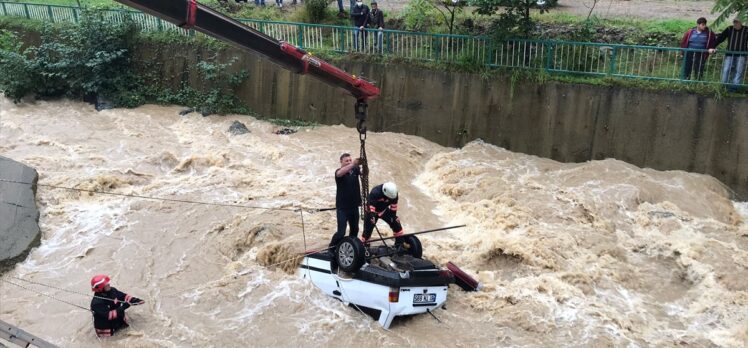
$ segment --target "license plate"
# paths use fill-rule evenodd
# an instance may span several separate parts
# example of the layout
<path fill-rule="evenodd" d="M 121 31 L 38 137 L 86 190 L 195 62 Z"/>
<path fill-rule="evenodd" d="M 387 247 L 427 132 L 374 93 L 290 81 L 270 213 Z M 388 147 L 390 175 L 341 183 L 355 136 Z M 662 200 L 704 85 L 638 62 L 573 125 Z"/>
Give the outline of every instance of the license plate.
<path fill-rule="evenodd" d="M 416 303 L 431 303 L 436 302 L 436 294 L 414 294 L 414 298 L 413 302 Z"/>

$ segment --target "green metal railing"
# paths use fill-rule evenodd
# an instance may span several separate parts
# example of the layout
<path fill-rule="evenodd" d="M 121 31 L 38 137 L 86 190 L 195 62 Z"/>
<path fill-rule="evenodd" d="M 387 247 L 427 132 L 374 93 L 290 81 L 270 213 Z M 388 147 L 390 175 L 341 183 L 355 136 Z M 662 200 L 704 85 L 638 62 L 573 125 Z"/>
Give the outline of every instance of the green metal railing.
<path fill-rule="evenodd" d="M 372 30 L 360 31 L 352 27 L 244 19 L 238 19 L 243 23 L 279 40 L 285 41 L 310 51 L 330 51 L 346 53 L 378 54 L 407 59 L 540 70 L 556 74 L 570 74 L 622 78 L 629 78 L 670 81 L 720 83 L 725 52 L 710 55 L 705 59 L 701 59 L 703 52 L 678 48 L 556 41 L 550 40 L 508 40 L 504 42 L 493 42 L 489 37 L 479 36 L 433 34 L 392 30 Z M 81 9 L 76 7 L 8 2 L 0 1 L 0 15 L 20 17 L 52 22 L 77 22 L 81 17 Z M 128 19 L 135 22 L 140 29 L 148 31 L 172 31 L 185 35 L 196 35 L 195 31 L 182 29 L 168 22 L 138 11 L 126 10 L 105 10 L 104 15 L 109 21 L 120 22 Z M 685 67 L 690 55 L 696 68 L 689 80 Z M 739 78 L 739 85 L 748 85 L 744 71 Z M 703 73 L 697 77 L 700 67 Z"/>

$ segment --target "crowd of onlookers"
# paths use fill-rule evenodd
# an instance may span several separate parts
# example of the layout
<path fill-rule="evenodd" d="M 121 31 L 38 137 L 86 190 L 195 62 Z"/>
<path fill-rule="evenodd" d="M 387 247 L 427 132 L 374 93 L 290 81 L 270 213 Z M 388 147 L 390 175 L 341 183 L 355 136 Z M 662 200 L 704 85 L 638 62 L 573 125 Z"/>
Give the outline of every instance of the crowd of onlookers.
<path fill-rule="evenodd" d="M 354 45 L 355 49 L 360 51 L 365 50 L 368 36 L 367 30 L 378 30 L 376 33 L 376 40 L 374 40 L 374 48 L 376 52 L 382 52 L 383 48 L 382 44 L 383 40 L 384 18 L 384 14 L 378 7 L 377 0 L 371 0 L 370 7 L 364 4 L 362 0 L 350 0 L 350 5 L 349 10 L 354 30 Z M 345 11 L 343 0 L 337 0 L 339 18 L 344 18 L 348 16 Z M 265 6 L 265 0 L 254 0 L 255 5 L 260 6 Z M 283 9 L 283 0 L 275 0 L 276 6 Z M 235 0 L 237 3 L 242 2 L 246 3 L 249 0 Z M 292 4 L 296 4 L 298 0 L 293 0 Z"/>
<path fill-rule="evenodd" d="M 733 20 L 732 25 L 727 27 L 719 33 L 713 32 L 707 25 L 707 21 L 704 17 L 697 19 L 696 26 L 685 32 L 681 41 L 684 62 L 681 78 L 688 80 L 701 80 L 708 63 L 709 56 L 717 51 L 717 47 L 727 41 L 721 73 L 721 83 L 728 85 L 728 90 L 733 91 L 737 89 L 738 85 L 745 83 L 746 59 L 748 59 L 748 30 L 739 19 Z M 350 15 L 353 28 L 353 45 L 356 51 L 365 51 L 369 34 L 373 32 L 376 36 L 373 42 L 375 52 L 384 52 L 383 43 L 384 14 L 378 7 L 377 0 L 371 0 L 370 7 L 363 3 L 363 0 L 350 0 L 349 15 L 345 11 L 343 0 L 337 0 L 338 10 L 338 17 L 344 18 Z M 257 5 L 264 6 L 266 0 L 254 0 Z M 283 0 L 275 0 L 278 7 L 282 7 Z M 294 5 L 297 0 L 293 0 Z"/>
<path fill-rule="evenodd" d="M 354 29 L 354 46 L 356 50 L 365 50 L 368 34 L 367 29 L 376 30 L 376 39 L 374 42 L 374 50 L 381 53 L 383 49 L 382 43 L 384 24 L 384 14 L 378 7 L 376 0 L 371 0 L 371 8 L 364 4 L 362 0 L 350 0 L 350 15 Z M 339 9 L 338 17 L 345 17 L 345 14 L 342 0 L 337 0 Z"/>
<path fill-rule="evenodd" d="M 681 48 L 684 48 L 684 63 L 683 78 L 701 80 L 707 64 L 709 55 L 715 53 L 719 45 L 727 41 L 726 50 L 721 73 L 721 82 L 728 85 L 728 90 L 734 91 L 745 79 L 746 58 L 748 54 L 748 30 L 739 19 L 733 20 L 732 24 L 716 35 L 708 26 L 706 18 L 699 18 L 695 27 L 687 30 L 681 41 Z"/>

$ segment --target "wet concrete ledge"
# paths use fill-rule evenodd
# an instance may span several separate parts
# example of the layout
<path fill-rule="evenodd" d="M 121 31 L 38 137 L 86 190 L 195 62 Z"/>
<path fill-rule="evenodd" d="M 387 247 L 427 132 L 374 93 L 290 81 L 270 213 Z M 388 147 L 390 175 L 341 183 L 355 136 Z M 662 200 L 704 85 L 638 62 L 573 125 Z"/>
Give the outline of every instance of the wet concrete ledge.
<path fill-rule="evenodd" d="M 6 271 L 16 263 L 24 259 L 32 247 L 39 245 L 40 237 L 40 230 L 38 225 L 39 213 L 35 203 L 36 187 L 38 175 L 35 169 L 14 161 L 8 158 L 0 156 L 0 181 L 0 203 L 0 274 Z M 15 181 L 29 184 L 10 183 L 4 181 Z"/>

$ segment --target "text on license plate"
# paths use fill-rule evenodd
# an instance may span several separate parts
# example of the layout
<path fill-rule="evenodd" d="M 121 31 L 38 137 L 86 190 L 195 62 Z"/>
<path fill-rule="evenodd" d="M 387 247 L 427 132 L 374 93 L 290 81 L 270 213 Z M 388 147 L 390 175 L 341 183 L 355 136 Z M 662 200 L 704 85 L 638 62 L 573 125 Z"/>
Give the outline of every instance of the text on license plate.
<path fill-rule="evenodd" d="M 436 302 L 436 294 L 414 294 L 414 298 L 413 303 L 429 303 Z"/>

